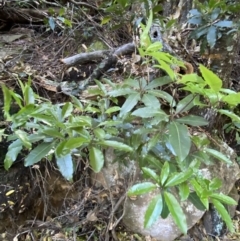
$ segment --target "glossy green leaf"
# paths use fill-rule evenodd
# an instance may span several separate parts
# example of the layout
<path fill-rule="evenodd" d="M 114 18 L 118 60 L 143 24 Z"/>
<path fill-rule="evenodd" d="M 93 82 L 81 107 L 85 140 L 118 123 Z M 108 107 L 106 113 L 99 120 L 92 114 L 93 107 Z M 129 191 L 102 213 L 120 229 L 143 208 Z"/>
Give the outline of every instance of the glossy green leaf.
<path fill-rule="evenodd" d="M 222 87 L 222 80 L 215 74 L 213 72 L 202 65 L 201 64 L 199 68 L 204 79 L 211 89 L 215 91 L 215 92 L 219 92 Z"/>
<path fill-rule="evenodd" d="M 12 97 L 8 88 L 3 84 L 1 84 L 2 92 L 3 90 L 4 100 L 4 104 L 3 108 L 4 116 L 6 119 L 7 120 L 11 120 L 11 118 L 9 112 L 10 110 Z"/>
<path fill-rule="evenodd" d="M 207 36 L 207 40 L 210 47 L 211 48 L 213 48 L 215 46 L 217 38 L 217 30 L 215 26 L 210 26 L 208 30 Z"/>
<path fill-rule="evenodd" d="M 159 181 L 159 177 L 154 170 L 151 169 L 146 167 L 144 167 L 142 169 L 144 174 L 145 173 L 148 177 L 153 179 L 154 180 L 158 183 Z"/>
<path fill-rule="evenodd" d="M 178 157 L 180 161 L 182 161 L 186 158 L 190 151 L 191 143 L 191 139 L 190 139 L 188 130 L 186 126 L 182 124 L 175 122 L 171 122 L 169 125 L 169 142 L 171 145 L 174 151 L 174 153 L 172 153 Z"/>
<path fill-rule="evenodd" d="M 73 178 L 74 168 L 73 162 L 71 154 L 67 154 L 66 156 L 58 157 L 56 155 L 56 162 L 59 169 L 59 170 L 63 176 L 65 178 L 70 181 L 72 181 Z"/>
<path fill-rule="evenodd" d="M 219 189 L 222 185 L 222 180 L 219 178 L 213 178 L 210 183 L 209 186 L 209 190 L 215 190 Z"/>
<path fill-rule="evenodd" d="M 26 86 L 24 93 L 24 101 L 26 105 L 30 104 L 34 104 L 35 102 L 35 100 L 34 93 L 31 87 L 30 86 Z"/>
<path fill-rule="evenodd" d="M 166 203 L 165 199 L 163 198 L 162 202 L 163 204 L 162 212 L 161 213 L 161 217 L 164 219 L 166 219 L 170 213 L 170 212 Z"/>
<path fill-rule="evenodd" d="M 22 149 L 23 147 L 22 143 L 20 139 L 18 139 L 16 140 L 10 144 L 8 148 L 8 152 L 6 154 L 4 161 L 4 167 L 7 171 L 10 168 L 14 161 L 15 162 L 16 160 L 18 155 Z"/>
<path fill-rule="evenodd" d="M 208 198 L 204 197 L 202 197 L 202 195 L 204 192 L 204 188 L 201 186 L 197 180 L 193 178 L 193 179 L 190 180 L 190 182 L 194 188 L 194 189 L 196 192 L 203 205 L 206 207 L 204 208 L 208 210 L 209 206 L 209 203 Z"/>
<path fill-rule="evenodd" d="M 162 119 L 166 121 L 168 121 L 168 116 L 165 112 L 160 109 L 156 109 L 152 107 L 142 107 L 144 108 L 139 108 L 131 113 L 133 114 L 131 115 L 137 116 L 143 118 L 150 118 L 158 116 Z"/>
<path fill-rule="evenodd" d="M 76 148 L 81 147 L 83 144 L 91 142 L 89 141 L 91 140 L 84 138 L 86 137 L 78 137 L 74 138 L 70 138 L 67 140 L 66 141 L 64 147 L 64 149 L 67 149 L 72 150 Z"/>
<path fill-rule="evenodd" d="M 49 17 L 48 19 L 48 23 L 52 31 L 53 30 L 54 32 L 55 28 L 55 21 L 53 17 Z"/>
<path fill-rule="evenodd" d="M 149 36 L 149 32 L 152 25 L 153 18 L 153 14 L 152 10 L 148 12 L 150 13 L 149 14 L 147 24 L 142 33 L 140 36 L 140 45 L 146 47 L 148 47 L 151 42 L 150 41 Z"/>
<path fill-rule="evenodd" d="M 215 199 L 212 199 L 212 202 L 214 206 L 220 215 L 223 220 L 226 224 L 229 230 L 229 231 L 233 233 L 234 232 L 234 228 L 232 220 L 230 216 L 225 208 L 222 203 Z"/>
<path fill-rule="evenodd" d="M 94 172 L 96 173 L 100 172 L 104 164 L 104 156 L 102 150 L 99 149 L 95 147 L 91 147 L 87 148 L 89 149 L 89 154 L 90 164 Z"/>
<path fill-rule="evenodd" d="M 61 112 L 62 120 L 63 120 L 67 118 L 72 114 L 73 110 L 73 106 L 71 102 L 67 102 L 67 104 L 66 102 L 62 108 L 62 114 Z"/>
<path fill-rule="evenodd" d="M 151 90 L 155 88 L 160 87 L 162 86 L 170 83 L 174 81 L 168 76 L 163 76 L 165 77 L 161 77 L 153 80 L 149 83 L 148 84 L 145 88 L 145 90 Z"/>
<path fill-rule="evenodd" d="M 168 192 L 164 192 L 164 198 L 166 202 L 166 203 L 174 221 L 182 232 L 185 234 L 187 233 L 187 224 L 186 217 L 179 203 L 175 197 L 170 193 Z"/>
<path fill-rule="evenodd" d="M 95 136 L 99 139 L 104 139 L 106 135 L 105 131 L 101 128 L 97 128 L 93 130 Z"/>
<path fill-rule="evenodd" d="M 231 93 L 233 94 L 228 94 L 228 95 L 223 97 L 222 100 L 223 101 L 230 105 L 236 106 L 236 105 L 240 104 L 240 93 Z"/>
<path fill-rule="evenodd" d="M 137 104 L 140 99 L 140 93 L 135 93 L 130 95 L 129 95 L 125 102 L 124 103 L 122 107 L 120 112 L 120 116 L 123 116 L 124 115 L 133 109 Z"/>
<path fill-rule="evenodd" d="M 188 95 L 184 98 L 178 102 L 176 109 L 176 114 L 181 113 L 187 112 L 189 110 L 194 106 L 194 96 L 191 94 Z"/>
<path fill-rule="evenodd" d="M 64 135 L 60 132 L 58 128 L 54 128 L 54 127 L 52 128 L 47 128 L 43 130 L 42 131 L 41 133 L 46 135 L 50 137 L 63 139 L 64 137 Z"/>
<path fill-rule="evenodd" d="M 219 21 L 213 25 L 215 25 L 215 26 L 223 28 L 232 28 L 233 26 L 233 22 L 228 20 L 221 20 L 223 21 Z"/>
<path fill-rule="evenodd" d="M 28 138 L 28 134 L 26 132 L 19 129 L 15 131 L 15 133 L 22 142 L 22 143 L 26 148 L 30 149 L 32 147 L 32 143 L 30 142 Z"/>
<path fill-rule="evenodd" d="M 109 108 L 104 112 L 107 114 L 109 114 L 120 111 L 121 109 L 122 108 L 118 106 L 114 106 Z"/>
<path fill-rule="evenodd" d="M 141 101 L 143 102 L 146 107 L 149 107 L 159 109 L 160 107 L 160 103 L 158 99 L 153 95 L 148 94 L 144 94 Z"/>
<path fill-rule="evenodd" d="M 71 96 L 72 101 L 75 106 L 76 107 L 80 110 L 82 111 L 83 110 L 83 106 L 81 102 L 77 97 L 73 96 Z"/>
<path fill-rule="evenodd" d="M 227 156 L 216 150 L 208 148 L 204 148 L 204 151 L 217 159 L 226 163 L 232 165 L 232 162 Z"/>
<path fill-rule="evenodd" d="M 112 97 L 116 97 L 128 95 L 135 93 L 136 94 L 137 92 L 130 88 L 122 88 L 118 89 L 110 90 L 108 93 L 108 95 Z"/>
<path fill-rule="evenodd" d="M 221 9 L 219 8 L 214 8 L 211 14 L 211 20 L 213 21 L 217 19 L 218 18 L 221 11 Z"/>
<path fill-rule="evenodd" d="M 156 196 L 151 200 L 151 201 L 147 208 L 146 213 L 145 211 L 144 222 L 144 228 L 148 228 L 152 226 L 160 216 L 163 207 L 162 202 L 162 195 L 160 194 Z"/>
<path fill-rule="evenodd" d="M 157 188 L 157 186 L 151 182 L 146 182 L 142 183 L 136 184 L 129 189 L 127 193 L 129 195 L 127 196 L 139 195 L 147 193 Z"/>
<path fill-rule="evenodd" d="M 170 176 L 165 184 L 166 188 L 167 187 L 175 186 L 182 183 L 186 181 L 192 176 L 193 172 L 193 170 L 191 169 L 189 169 L 184 172 L 180 173 L 174 173 L 174 175 Z"/>
<path fill-rule="evenodd" d="M 133 148 L 123 143 L 116 141 L 108 140 L 104 140 L 106 141 L 101 141 L 97 143 L 100 145 L 106 146 L 108 147 L 112 147 L 116 149 L 128 152 L 132 152 L 133 150 Z"/>
<path fill-rule="evenodd" d="M 233 122 L 240 122 L 240 117 L 232 112 L 233 111 L 226 110 L 220 109 L 222 110 L 218 110 L 218 112 L 227 116 L 232 119 Z"/>
<path fill-rule="evenodd" d="M 39 162 L 43 158 L 47 156 L 51 150 L 54 145 L 54 143 L 41 143 L 29 153 L 25 159 L 24 165 L 27 166 L 29 166 L 34 165 L 34 164 Z"/>
<path fill-rule="evenodd" d="M 179 195 L 181 199 L 181 201 L 185 201 L 189 196 L 190 192 L 189 186 L 187 182 L 183 182 L 185 183 L 180 183 L 182 184 L 178 185 L 179 193 Z"/>
<path fill-rule="evenodd" d="M 171 95 L 164 91 L 158 90 L 149 90 L 148 92 L 149 94 L 160 98 L 167 101 L 172 107 L 174 107 L 176 103 L 175 102 L 174 98 Z"/>
<path fill-rule="evenodd" d="M 213 199 L 216 199 L 222 203 L 224 203 L 230 205 L 237 205 L 238 203 L 232 198 L 221 193 L 214 193 L 209 196 Z"/>
<path fill-rule="evenodd" d="M 160 177 L 161 185 L 164 185 L 169 175 L 170 171 L 169 163 L 166 161 L 165 161 L 161 171 Z"/>
<path fill-rule="evenodd" d="M 193 126 L 204 126 L 209 124 L 209 122 L 202 117 L 200 116 L 190 115 L 186 115 L 188 116 L 185 116 L 175 120 L 177 122 L 188 125 Z"/>
<path fill-rule="evenodd" d="M 196 192 L 191 192 L 188 197 L 188 199 L 198 210 L 205 211 L 206 209 L 206 208 L 202 202 L 201 201 L 199 197 Z"/>

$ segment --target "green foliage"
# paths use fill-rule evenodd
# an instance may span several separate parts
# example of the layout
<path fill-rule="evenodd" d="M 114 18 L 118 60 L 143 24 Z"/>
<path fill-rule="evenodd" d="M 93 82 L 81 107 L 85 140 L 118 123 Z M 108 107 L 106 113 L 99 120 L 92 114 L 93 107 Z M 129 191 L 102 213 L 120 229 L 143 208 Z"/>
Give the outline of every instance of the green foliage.
<path fill-rule="evenodd" d="M 10 126 L 12 132 L 7 138 L 10 144 L 4 162 L 5 169 L 9 169 L 21 153 L 28 153 L 24 160 L 25 166 L 31 166 L 45 159 L 50 160 L 54 157 L 59 170 L 66 179 L 72 180 L 75 166 L 74 155 L 85 157 L 88 153 L 90 166 L 95 172 L 99 172 L 104 164 L 104 151 L 110 147 L 114 149 L 116 154 L 116 161 L 121 161 L 126 158 L 138 161 L 144 176 L 147 180 L 131 187 L 128 192 L 129 196 L 145 194 L 154 190 L 158 192 L 150 203 L 145 215 L 144 225 L 149 228 L 160 215 L 164 219 L 170 214 L 183 233 L 187 233 L 187 225 L 185 216 L 181 207 L 181 201 L 188 200 L 201 210 L 208 209 L 210 201 L 214 204 L 232 232 L 232 223 L 223 204 L 235 204 L 234 200 L 218 192 L 221 182 L 217 179 L 209 180 L 203 177 L 199 169 L 201 163 L 208 165 L 217 159 L 230 165 L 231 161 L 223 154 L 212 147 L 207 137 L 198 133 L 198 136 L 192 134 L 191 126 L 207 126 L 209 122 L 201 116 L 189 114 L 193 107 L 206 107 L 215 109 L 220 114 L 225 115 L 231 119 L 233 123 L 239 124 L 239 117 L 230 110 L 239 104 L 239 93 L 222 88 L 222 81 L 213 73 L 203 66 L 198 67 L 202 75 L 193 74 L 181 76 L 174 71 L 174 66 L 185 66 L 182 62 L 169 54 L 159 51 L 162 47 L 159 42 L 151 43 L 147 34 L 149 27 L 152 22 L 152 14 L 150 14 L 149 22 L 143 32 L 139 52 L 143 60 L 143 66 L 155 62 L 155 68 L 164 70 L 167 75 L 154 79 L 147 77 L 128 77 L 120 84 L 114 83 L 107 79 L 102 80 L 110 86 L 111 90 L 107 91 L 103 83 L 96 81 L 98 88 L 88 91 L 98 99 L 84 103 L 73 96 L 71 102 L 59 104 L 54 104 L 37 96 L 31 87 L 31 79 L 26 83 L 18 80 L 21 91 L 21 96 L 2 84 L 2 89 L 4 96 L 4 115 Z M 179 84 L 186 93 L 185 97 L 179 99 L 174 93 L 176 91 L 166 91 L 166 86 Z M 17 113 L 11 114 L 11 105 L 16 105 L 18 109 Z M 125 101 L 121 106 L 117 104 L 119 96 Z M 222 103 L 229 109 L 221 109 Z M 124 5 L 124 1 L 118 1 L 118 4 Z"/>
<path fill-rule="evenodd" d="M 230 36 L 228 37 L 232 37 L 231 34 L 237 31 L 237 26 L 231 19 L 231 15 L 239 11 L 240 9 L 240 4 L 233 3 L 229 3 L 229 1 L 220 1 L 210 0 L 203 3 L 199 2 L 201 1 L 196 1 L 196 9 L 192 9 L 189 14 L 188 22 L 196 26 L 196 29 L 191 33 L 190 37 L 198 40 L 202 40 L 201 44 L 201 48 L 202 52 L 206 47 L 207 43 L 211 49 L 215 46 L 217 40 L 221 38 L 225 34 Z"/>

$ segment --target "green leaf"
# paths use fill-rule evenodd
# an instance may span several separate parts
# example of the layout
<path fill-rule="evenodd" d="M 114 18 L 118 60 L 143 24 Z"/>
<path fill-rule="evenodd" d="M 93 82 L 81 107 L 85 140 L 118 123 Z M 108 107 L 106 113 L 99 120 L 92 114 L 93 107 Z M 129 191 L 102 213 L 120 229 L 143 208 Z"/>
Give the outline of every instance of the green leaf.
<path fill-rule="evenodd" d="M 184 172 L 180 173 L 175 173 L 170 177 L 168 179 L 166 183 L 165 182 L 165 187 L 168 187 L 175 186 L 182 183 L 186 181 L 192 176 L 193 172 L 193 170 L 191 169 L 189 169 Z"/>
<path fill-rule="evenodd" d="M 174 71 L 170 66 L 170 65 L 166 63 L 166 62 L 162 60 L 158 60 L 158 61 L 160 65 L 156 65 L 154 66 L 162 69 L 167 73 L 169 77 L 173 80 L 175 79 L 176 75 Z"/>
<path fill-rule="evenodd" d="M 187 112 L 189 110 L 194 106 L 194 99 L 195 97 L 191 94 L 188 95 L 180 101 L 178 103 L 176 109 L 176 114 Z"/>
<path fill-rule="evenodd" d="M 160 194 L 156 196 L 155 196 L 151 201 L 147 208 L 144 218 L 144 228 L 148 228 L 152 226 L 160 216 L 160 215 L 162 211 L 163 206 L 162 199 L 162 195 Z"/>
<path fill-rule="evenodd" d="M 68 102 L 66 103 L 65 103 L 62 109 L 62 114 L 61 112 L 62 120 L 63 120 L 70 116 L 71 115 L 73 111 L 73 107 L 72 103 Z"/>
<path fill-rule="evenodd" d="M 145 88 L 145 90 L 151 90 L 155 88 L 160 87 L 162 86 L 170 83 L 174 81 L 168 76 L 163 76 L 165 77 L 162 77 L 155 79 L 148 83 L 148 84 Z"/>
<path fill-rule="evenodd" d="M 214 24 L 215 26 L 223 28 L 232 28 L 233 26 L 233 22 L 228 20 L 223 20 L 221 21 L 220 21 Z"/>
<path fill-rule="evenodd" d="M 164 198 L 166 202 L 166 203 L 174 221 L 182 232 L 185 234 L 187 233 L 187 224 L 186 217 L 179 203 L 175 197 L 170 193 L 165 191 L 164 194 Z"/>
<path fill-rule="evenodd" d="M 140 36 L 140 45 L 146 47 L 148 47 L 150 42 L 149 36 L 148 34 L 152 25 L 153 18 L 153 14 L 151 9 L 149 12 L 149 14 L 147 24 L 145 28 Z"/>
<path fill-rule="evenodd" d="M 231 93 L 233 94 L 228 94 L 228 95 L 223 97 L 222 100 L 223 101 L 230 105 L 237 106 L 239 103 L 240 105 L 240 93 Z"/>
<path fill-rule="evenodd" d="M 52 31 L 53 30 L 54 32 L 55 26 L 55 21 L 53 17 L 49 17 L 48 19 L 48 23 Z"/>
<path fill-rule="evenodd" d="M 190 180 L 190 182 L 194 188 L 194 189 L 196 192 L 203 205 L 206 207 L 204 208 L 208 210 L 209 206 L 209 203 L 208 198 L 204 197 L 203 198 L 203 194 L 205 190 L 203 188 L 196 179 L 194 179 L 194 178 Z"/>
<path fill-rule="evenodd" d="M 71 154 L 66 154 L 68 155 L 61 157 L 57 157 L 56 155 L 56 162 L 59 169 L 59 170 L 63 176 L 65 178 L 70 181 L 73 179 L 74 167 L 72 158 Z"/>
<path fill-rule="evenodd" d="M 108 95 L 112 97 L 116 97 L 128 95 L 135 93 L 136 94 L 137 92 L 130 88 L 122 88 L 118 89 L 112 90 L 108 92 Z"/>
<path fill-rule="evenodd" d="M 10 90 L 3 84 L 1 84 L 2 92 L 3 90 L 4 100 L 4 107 L 3 105 L 4 116 L 8 122 L 8 120 L 11 120 L 10 114 L 9 113 L 11 105 L 12 99 L 12 95 L 11 97 Z"/>
<path fill-rule="evenodd" d="M 160 107 L 160 103 L 158 99 L 154 96 L 149 94 L 144 94 L 141 101 L 143 102 L 146 107 L 149 107 L 159 109 Z"/>
<path fill-rule="evenodd" d="M 179 195 L 181 199 L 181 201 L 185 201 L 189 196 L 190 192 L 189 187 L 187 182 L 183 182 L 185 183 L 180 183 L 182 184 L 178 185 L 179 193 Z"/>
<path fill-rule="evenodd" d="M 161 171 L 160 177 L 161 185 L 164 185 L 169 175 L 170 171 L 169 163 L 166 161 L 165 161 Z"/>
<path fill-rule="evenodd" d="M 213 199 L 215 199 L 221 202 L 222 203 L 224 203 L 230 205 L 237 205 L 238 203 L 232 198 L 221 193 L 214 193 L 209 196 Z"/>
<path fill-rule="evenodd" d="M 215 190 L 219 189 L 222 185 L 222 180 L 218 178 L 213 178 L 210 183 L 209 186 L 209 190 Z"/>
<path fill-rule="evenodd" d="M 121 107 L 117 106 L 115 106 L 108 108 L 105 112 L 106 114 L 110 114 L 121 110 Z"/>
<path fill-rule="evenodd" d="M 129 95 L 125 102 L 124 103 L 121 109 L 120 113 L 120 117 L 121 117 L 133 109 L 137 104 L 140 99 L 141 99 L 140 94 L 141 93 L 136 93 Z"/>
<path fill-rule="evenodd" d="M 145 107 L 141 108 L 136 109 L 138 110 L 133 111 L 132 115 L 137 116 L 143 118 L 160 117 L 162 117 L 160 118 L 167 122 L 168 120 L 168 116 L 165 112 L 160 109 L 156 109 L 152 107 Z"/>
<path fill-rule="evenodd" d="M 49 128 L 43 129 L 41 133 L 42 133 L 48 136 L 55 138 L 63 139 L 64 137 L 64 135 L 60 132 L 58 128 L 52 127 L 54 128 Z"/>
<path fill-rule="evenodd" d="M 170 212 L 166 203 L 165 199 L 163 197 L 163 206 L 161 214 L 161 216 L 164 220 L 165 219 L 167 218 Z"/>
<path fill-rule="evenodd" d="M 213 21 L 217 19 L 218 18 L 221 11 L 221 9 L 219 8 L 214 8 L 211 14 L 211 20 Z"/>
<path fill-rule="evenodd" d="M 180 161 L 183 161 L 188 155 L 190 151 L 191 145 L 191 139 L 190 139 L 188 130 L 186 126 L 182 124 L 180 124 L 176 122 L 171 122 L 169 125 L 169 142 L 171 145 L 174 151 L 174 153 L 172 153 L 178 157 Z"/>
<path fill-rule="evenodd" d="M 200 199 L 196 192 L 191 192 L 188 197 L 188 200 L 198 209 L 202 211 L 205 211 L 206 209 L 206 208 Z"/>
<path fill-rule="evenodd" d="M 34 104 L 35 100 L 34 93 L 31 87 L 30 86 L 26 86 L 24 93 L 24 101 L 26 105 L 30 104 Z"/>
<path fill-rule="evenodd" d="M 201 64 L 199 68 L 204 79 L 211 89 L 215 91 L 215 92 L 219 92 L 222 87 L 222 80 L 215 74 L 213 72 L 202 65 Z"/>
<path fill-rule="evenodd" d="M 232 119 L 233 122 L 240 122 L 240 117 L 232 112 L 232 111 L 225 110 L 221 109 L 222 110 L 218 110 L 218 112 L 227 116 Z"/>
<path fill-rule="evenodd" d="M 149 90 L 148 93 L 149 94 L 160 98 L 167 101 L 173 108 L 176 104 L 174 99 L 171 95 L 164 91 L 158 90 Z"/>
<path fill-rule="evenodd" d="M 215 26 L 211 26 L 208 30 L 207 36 L 207 40 L 210 47 L 211 48 L 213 48 L 215 46 L 217 37 L 217 30 Z"/>
<path fill-rule="evenodd" d="M 94 172 L 96 173 L 100 172 L 104 164 L 104 156 L 102 150 L 99 149 L 95 147 L 91 147 L 87 148 L 89 149 L 89 154 L 90 164 Z"/>
<path fill-rule="evenodd" d="M 67 140 L 66 141 L 64 147 L 64 149 L 67 149 L 72 150 L 76 148 L 81 147 L 83 144 L 88 143 L 91 141 L 87 138 L 83 137 L 77 137 L 75 138 L 70 138 Z"/>
<path fill-rule="evenodd" d="M 145 167 L 142 168 L 143 172 L 144 173 L 149 177 L 156 181 L 158 184 L 159 180 L 159 176 L 155 173 L 155 171 L 149 168 Z"/>
<path fill-rule="evenodd" d="M 33 165 L 38 162 L 43 158 L 47 156 L 54 145 L 56 143 L 41 143 L 29 153 L 25 160 L 24 165 L 27 166 Z"/>
<path fill-rule="evenodd" d="M 18 139 L 16 140 L 9 145 L 7 154 L 6 155 L 4 161 L 4 167 L 7 171 L 10 168 L 14 161 L 15 162 L 16 160 L 18 155 L 22 149 L 22 143 L 20 139 Z"/>
<path fill-rule="evenodd" d="M 104 139 L 106 135 L 105 131 L 101 128 L 97 128 L 93 130 L 95 136 L 99 139 Z"/>
<path fill-rule="evenodd" d="M 142 183 L 136 184 L 129 189 L 127 193 L 129 195 L 127 196 L 132 196 L 144 194 L 149 192 L 157 188 L 157 186 L 151 182 L 146 182 Z"/>
<path fill-rule="evenodd" d="M 82 111 L 83 110 L 83 106 L 80 100 L 74 96 L 70 96 L 74 105 L 80 110 Z"/>
<path fill-rule="evenodd" d="M 214 199 L 212 199 L 212 202 L 214 206 L 220 215 L 223 220 L 226 224 L 229 230 L 229 231 L 233 233 L 234 232 L 234 228 L 231 217 L 230 216 L 225 208 L 218 200 Z"/>
<path fill-rule="evenodd" d="M 100 145 L 106 146 L 108 147 L 112 147 L 116 149 L 128 152 L 132 152 L 133 150 L 133 148 L 123 143 L 116 141 L 108 140 L 104 140 L 106 141 L 101 141 L 97 143 Z"/>
<path fill-rule="evenodd" d="M 209 124 L 209 122 L 202 117 L 200 116 L 190 115 L 188 115 L 181 118 L 177 119 L 176 118 L 176 122 L 177 122 L 188 125 L 193 126 L 204 126 Z"/>
<path fill-rule="evenodd" d="M 32 145 L 28 138 L 28 134 L 25 132 L 21 130 L 16 130 L 15 133 L 22 142 L 25 147 L 29 149 L 33 146 Z"/>
<path fill-rule="evenodd" d="M 216 150 L 208 148 L 204 148 L 204 151 L 217 159 L 226 163 L 232 165 L 232 162 L 227 156 Z"/>

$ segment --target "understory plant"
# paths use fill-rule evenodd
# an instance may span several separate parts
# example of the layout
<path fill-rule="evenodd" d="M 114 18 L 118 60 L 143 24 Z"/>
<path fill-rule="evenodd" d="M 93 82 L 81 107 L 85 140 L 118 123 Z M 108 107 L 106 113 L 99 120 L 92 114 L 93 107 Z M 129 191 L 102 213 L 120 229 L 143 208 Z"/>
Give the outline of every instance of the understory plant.
<path fill-rule="evenodd" d="M 204 210 L 209 209 L 209 203 L 213 203 L 222 218 L 226 223 L 230 231 L 234 231 L 231 219 L 224 206 L 225 204 L 236 205 L 234 200 L 218 191 L 221 186 L 221 182 L 217 177 L 210 180 L 201 175 L 199 168 L 201 164 L 210 165 L 213 158 L 231 165 L 232 161 L 217 149 L 212 147 L 208 138 L 200 132 L 195 131 L 197 127 L 209 125 L 204 117 L 191 114 L 190 110 L 194 107 L 205 108 L 212 108 L 220 114 L 228 116 L 232 121 L 240 123 L 240 119 L 232 110 L 239 104 L 240 94 L 228 89 L 222 88 L 222 81 L 212 72 L 203 66 L 198 67 L 202 75 L 192 74 L 182 76 L 174 71 L 175 66 L 185 66 L 182 62 L 168 53 L 161 52 L 162 43 L 151 43 L 148 36 L 151 23 L 151 17 L 141 36 L 140 42 L 139 53 L 143 60 L 142 65 L 154 65 L 155 70 L 163 70 L 166 74 L 151 80 L 148 74 L 146 77 L 129 77 L 121 84 L 114 83 L 108 79 L 103 79 L 104 84 L 96 79 L 97 88 L 89 90 L 91 94 L 96 96 L 96 100 L 90 100 L 84 103 L 72 95 L 72 102 L 54 104 L 36 95 L 31 87 L 31 80 L 25 83 L 18 79 L 21 95 L 2 84 L 2 88 L 4 96 L 4 115 L 9 124 L 7 140 L 10 144 L 4 162 L 4 167 L 8 170 L 17 159 L 20 153 L 25 154 L 24 161 L 25 166 L 35 165 L 44 159 L 50 161 L 54 158 L 62 175 L 68 180 L 72 180 L 75 168 L 75 156 L 85 159 L 89 159 L 90 166 L 95 172 L 99 172 L 104 164 L 104 150 L 110 147 L 114 148 L 119 162 L 126 158 L 138 161 L 140 167 L 146 180 L 131 187 L 128 192 L 129 196 L 144 194 L 157 189 L 161 191 L 151 201 L 146 211 L 144 225 L 149 228 L 160 215 L 164 219 L 170 214 L 183 233 L 187 232 L 186 218 L 180 205 L 182 201 L 189 200 L 199 209 Z M 181 99 L 176 93 L 176 88 L 180 88 L 184 95 Z M 120 97 L 125 100 L 121 106 L 118 102 Z M 14 114 L 11 109 L 14 104 L 17 110 Z M 220 107 L 226 105 L 226 110 Z M 106 88 L 106 84 L 112 89 Z M 163 90 L 168 87 L 169 91 Z"/>

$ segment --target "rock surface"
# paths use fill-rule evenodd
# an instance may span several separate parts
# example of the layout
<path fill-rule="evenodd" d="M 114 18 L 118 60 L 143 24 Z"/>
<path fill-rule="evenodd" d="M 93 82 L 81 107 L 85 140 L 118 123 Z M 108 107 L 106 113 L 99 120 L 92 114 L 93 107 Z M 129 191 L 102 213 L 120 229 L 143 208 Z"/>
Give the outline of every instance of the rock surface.
<path fill-rule="evenodd" d="M 172 241 L 181 235 L 181 231 L 180 231 L 170 215 L 165 219 L 159 218 L 153 226 L 148 229 L 144 229 L 144 215 L 150 201 L 157 194 L 156 191 L 143 195 L 137 196 L 135 200 L 127 199 L 124 205 L 124 214 L 123 221 L 124 225 L 132 231 L 144 235 L 149 235 L 159 241 Z M 136 162 L 130 161 L 128 162 L 129 166 L 121 166 L 118 162 L 114 162 L 115 158 L 114 151 L 111 147 L 105 152 L 105 165 L 100 173 L 91 175 L 92 181 L 95 185 L 105 187 L 107 189 L 117 184 L 118 180 L 122 178 L 126 180 L 134 180 L 139 182 L 141 178 L 141 174 L 138 166 Z M 228 158 L 232 160 L 233 164 L 229 165 L 218 160 L 214 160 L 213 164 L 209 166 L 202 165 L 199 171 L 200 171 L 205 178 L 210 179 L 217 177 L 221 179 L 223 184 L 220 190 L 223 194 L 228 194 L 234 186 L 235 182 L 239 177 L 239 167 L 235 160 L 236 156 L 234 151 L 223 142 L 220 147 L 221 152 L 228 156 Z M 180 203 L 187 218 L 188 230 L 195 225 L 203 216 L 204 212 L 199 210 L 190 202 L 186 201 L 187 202 Z"/>

